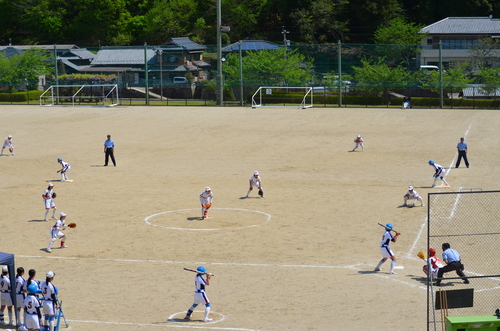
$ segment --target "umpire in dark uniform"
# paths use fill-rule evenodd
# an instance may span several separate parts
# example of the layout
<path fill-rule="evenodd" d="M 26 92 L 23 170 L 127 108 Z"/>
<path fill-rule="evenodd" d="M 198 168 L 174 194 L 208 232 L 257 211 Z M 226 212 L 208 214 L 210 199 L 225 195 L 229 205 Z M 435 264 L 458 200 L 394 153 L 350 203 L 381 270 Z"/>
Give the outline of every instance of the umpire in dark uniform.
<path fill-rule="evenodd" d="M 462 278 L 464 284 L 469 284 L 469 281 L 463 272 L 463 265 L 461 262 L 460 254 L 455 249 L 451 249 L 449 243 L 443 243 L 442 246 L 443 252 L 442 256 L 443 262 L 447 264 L 438 270 L 437 282 L 433 284 L 436 286 L 440 286 L 441 281 L 444 274 L 445 273 L 449 272 L 454 270 L 458 276 Z"/>
<path fill-rule="evenodd" d="M 456 164 L 456 168 L 458 168 L 461 162 L 462 157 L 463 158 L 467 168 L 469 168 L 469 164 L 467 156 L 467 152 L 468 146 L 466 142 L 464 142 L 464 138 L 462 137 L 457 145 L 458 155 L 458 159 Z"/>
<path fill-rule="evenodd" d="M 114 156 L 114 146 L 115 146 L 114 142 L 111 138 L 111 135 L 107 135 L 107 138 L 104 143 L 105 162 L 104 166 L 108 166 L 109 157 L 111 157 L 112 163 L 113 161 L 114 166 L 116 166 L 116 162 Z"/>

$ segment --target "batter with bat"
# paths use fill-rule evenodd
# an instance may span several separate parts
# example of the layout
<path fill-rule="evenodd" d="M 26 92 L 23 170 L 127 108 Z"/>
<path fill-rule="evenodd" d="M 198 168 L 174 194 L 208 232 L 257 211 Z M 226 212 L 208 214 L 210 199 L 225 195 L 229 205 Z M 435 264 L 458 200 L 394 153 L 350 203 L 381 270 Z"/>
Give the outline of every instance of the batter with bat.
<path fill-rule="evenodd" d="M 196 270 L 197 273 L 195 277 L 195 285 L 194 302 L 192 306 L 188 310 L 184 319 L 190 319 L 191 315 L 196 307 L 200 304 L 205 304 L 205 315 L 203 321 L 206 322 L 212 321 L 212 319 L 208 318 L 210 311 L 210 302 L 205 292 L 206 286 L 210 285 L 210 280 L 213 275 L 207 272 L 206 268 L 200 265 Z M 184 268 L 186 270 L 191 271 L 195 271 L 190 269 Z M 202 277 L 205 276 L 205 278 Z"/>
<path fill-rule="evenodd" d="M 396 257 L 392 251 L 389 245 L 391 241 L 395 243 L 400 235 L 401 234 L 393 229 L 393 225 L 389 223 L 385 225 L 378 223 L 379 225 L 384 226 L 385 230 L 383 234 L 381 243 L 380 250 L 382 254 L 382 258 L 379 262 L 377 266 L 375 267 L 374 271 L 381 271 L 381 265 L 389 259 L 391 259 L 390 274 L 395 274 L 394 269 L 396 262 Z M 394 237 L 391 233 L 391 231 L 395 232 Z"/>
<path fill-rule="evenodd" d="M 201 210 L 202 216 L 202 220 L 208 218 L 208 211 L 210 208 L 212 204 L 213 198 L 213 194 L 210 187 L 206 187 L 204 192 L 201 193 L 199 197 L 200 197 Z"/>

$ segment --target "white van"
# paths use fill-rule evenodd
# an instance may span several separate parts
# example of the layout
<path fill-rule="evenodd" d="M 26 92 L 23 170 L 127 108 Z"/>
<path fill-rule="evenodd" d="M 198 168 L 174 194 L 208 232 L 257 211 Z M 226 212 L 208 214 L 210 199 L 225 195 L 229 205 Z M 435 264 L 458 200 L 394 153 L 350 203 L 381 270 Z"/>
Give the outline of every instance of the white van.
<path fill-rule="evenodd" d="M 176 84 L 187 84 L 190 82 L 186 79 L 188 78 L 182 77 L 174 77 L 173 79 L 173 83 Z"/>
<path fill-rule="evenodd" d="M 439 71 L 439 67 L 435 65 L 421 65 L 420 68 L 420 70 L 433 71 Z"/>

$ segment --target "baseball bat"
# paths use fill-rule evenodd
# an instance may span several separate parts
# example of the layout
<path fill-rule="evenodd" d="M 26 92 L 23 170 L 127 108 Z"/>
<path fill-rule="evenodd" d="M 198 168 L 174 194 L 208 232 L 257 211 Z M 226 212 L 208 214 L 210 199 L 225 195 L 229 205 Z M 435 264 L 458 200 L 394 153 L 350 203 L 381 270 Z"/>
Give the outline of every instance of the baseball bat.
<path fill-rule="evenodd" d="M 193 269 L 187 268 L 183 268 L 184 270 L 197 273 L 203 274 L 205 273 L 201 273 L 198 271 Z M 207 273 L 208 275 L 213 276 L 214 276 L 214 274 L 208 273 Z"/>
<path fill-rule="evenodd" d="M 387 227 L 383 224 L 381 223 L 380 223 L 377 224 L 385 228 Z M 389 230 L 392 231 L 395 233 L 397 233 L 397 231 L 393 229 Z"/>

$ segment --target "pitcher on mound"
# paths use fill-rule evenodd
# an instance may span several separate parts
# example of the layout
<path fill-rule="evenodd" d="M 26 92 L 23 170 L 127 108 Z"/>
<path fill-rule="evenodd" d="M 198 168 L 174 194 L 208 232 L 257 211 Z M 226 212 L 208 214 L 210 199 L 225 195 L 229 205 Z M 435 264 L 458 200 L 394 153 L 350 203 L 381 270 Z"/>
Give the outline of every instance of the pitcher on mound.
<path fill-rule="evenodd" d="M 206 187 L 204 192 L 201 193 L 200 196 L 201 211 L 202 215 L 202 220 L 208 218 L 207 213 L 208 215 L 208 210 L 211 206 L 213 199 L 213 194 L 210 187 Z"/>

